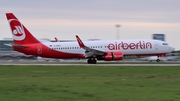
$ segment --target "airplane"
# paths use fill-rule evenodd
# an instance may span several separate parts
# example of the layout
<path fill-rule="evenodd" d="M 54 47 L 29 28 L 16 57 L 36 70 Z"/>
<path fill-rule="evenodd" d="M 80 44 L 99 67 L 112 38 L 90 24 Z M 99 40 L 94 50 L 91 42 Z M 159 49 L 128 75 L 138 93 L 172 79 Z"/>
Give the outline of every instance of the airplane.
<path fill-rule="evenodd" d="M 174 51 L 175 48 L 167 44 L 166 42 L 158 40 L 148 39 L 139 39 L 119 40 L 104 40 L 86 41 L 82 41 L 77 34 L 76 37 L 77 41 L 67 42 L 47 42 L 49 41 L 42 42 L 42 41 L 35 38 L 19 20 L 15 17 L 13 13 L 6 13 L 6 16 L 10 26 L 10 28 L 12 32 L 13 40 L 14 44 L 11 44 L 11 47 L 16 51 L 23 53 L 27 55 L 31 55 L 43 57 L 47 58 L 66 59 L 77 58 L 81 59 L 82 58 L 87 59 L 87 63 L 90 64 L 96 64 L 97 60 L 112 61 L 116 61 L 123 60 L 124 57 L 129 56 L 139 56 L 137 57 L 144 56 L 158 56 L 157 62 L 161 61 L 160 60 L 160 57 L 164 56 L 168 53 Z"/>

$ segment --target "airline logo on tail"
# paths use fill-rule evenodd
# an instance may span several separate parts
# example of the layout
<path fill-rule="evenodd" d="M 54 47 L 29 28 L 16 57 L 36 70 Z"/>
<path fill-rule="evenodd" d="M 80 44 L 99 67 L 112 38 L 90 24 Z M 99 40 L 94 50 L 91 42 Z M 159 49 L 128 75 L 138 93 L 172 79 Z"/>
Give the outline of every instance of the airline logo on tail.
<path fill-rule="evenodd" d="M 20 41 L 25 39 L 25 34 L 23 26 L 17 19 L 10 19 L 9 22 L 10 26 L 12 30 L 13 39 L 16 40 Z"/>

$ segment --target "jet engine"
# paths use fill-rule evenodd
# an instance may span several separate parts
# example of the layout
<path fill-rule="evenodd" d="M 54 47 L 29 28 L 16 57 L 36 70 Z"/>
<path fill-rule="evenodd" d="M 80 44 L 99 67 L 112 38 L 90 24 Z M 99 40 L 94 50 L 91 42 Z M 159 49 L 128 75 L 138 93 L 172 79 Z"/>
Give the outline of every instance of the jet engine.
<path fill-rule="evenodd" d="M 107 61 L 118 60 L 122 60 L 123 58 L 123 53 L 121 52 L 108 52 L 103 56 L 97 56 L 97 60 L 103 60 Z"/>

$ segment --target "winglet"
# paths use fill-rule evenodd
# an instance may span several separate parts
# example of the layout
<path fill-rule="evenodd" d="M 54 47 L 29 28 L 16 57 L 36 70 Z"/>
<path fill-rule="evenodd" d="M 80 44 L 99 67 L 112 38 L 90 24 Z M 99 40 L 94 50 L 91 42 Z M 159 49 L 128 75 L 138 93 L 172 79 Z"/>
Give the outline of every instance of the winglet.
<path fill-rule="evenodd" d="M 79 37 L 80 36 L 76 35 L 76 38 L 80 47 L 82 48 L 86 47 L 82 41 Z"/>
<path fill-rule="evenodd" d="M 59 41 L 55 36 L 55 41 L 58 42 Z"/>

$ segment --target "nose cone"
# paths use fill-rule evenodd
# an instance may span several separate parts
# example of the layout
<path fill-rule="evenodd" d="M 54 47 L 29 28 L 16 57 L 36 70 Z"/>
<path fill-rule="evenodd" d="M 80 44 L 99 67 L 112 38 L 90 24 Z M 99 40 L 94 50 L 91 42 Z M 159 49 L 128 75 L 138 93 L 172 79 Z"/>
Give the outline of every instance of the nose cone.
<path fill-rule="evenodd" d="M 171 46 L 169 47 L 171 48 L 169 48 L 171 52 L 175 50 L 175 48 Z"/>

